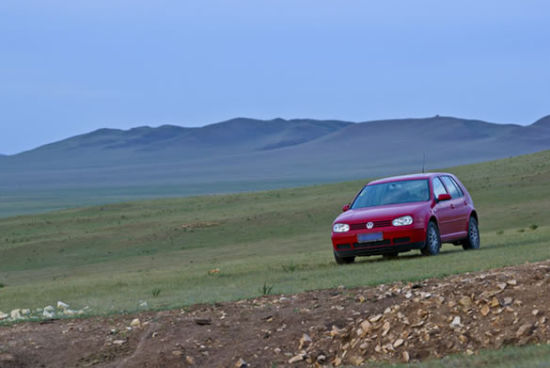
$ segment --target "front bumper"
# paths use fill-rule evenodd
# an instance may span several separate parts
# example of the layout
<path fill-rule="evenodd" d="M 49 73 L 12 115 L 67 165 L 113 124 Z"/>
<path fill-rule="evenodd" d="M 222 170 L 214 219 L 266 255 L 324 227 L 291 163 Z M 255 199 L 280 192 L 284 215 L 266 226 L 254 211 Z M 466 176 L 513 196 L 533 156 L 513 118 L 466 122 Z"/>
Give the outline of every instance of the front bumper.
<path fill-rule="evenodd" d="M 341 257 L 379 255 L 404 252 L 414 249 L 423 249 L 425 242 L 425 231 L 423 227 L 415 227 L 412 225 L 401 228 L 395 227 L 391 227 L 369 230 L 350 231 L 345 233 L 332 233 L 332 240 L 334 252 Z M 357 237 L 358 234 L 372 233 L 373 232 L 383 232 L 383 240 L 373 242 L 359 243 Z"/>

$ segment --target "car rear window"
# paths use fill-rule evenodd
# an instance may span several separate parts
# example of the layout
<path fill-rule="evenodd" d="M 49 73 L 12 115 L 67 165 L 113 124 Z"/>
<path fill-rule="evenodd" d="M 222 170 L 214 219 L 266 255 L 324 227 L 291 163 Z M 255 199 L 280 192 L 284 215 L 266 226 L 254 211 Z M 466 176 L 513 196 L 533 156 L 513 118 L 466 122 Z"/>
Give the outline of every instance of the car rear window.
<path fill-rule="evenodd" d="M 368 185 L 359 193 L 351 207 L 353 209 L 385 205 L 426 201 L 430 199 L 429 185 L 427 179 L 420 179 L 416 180 L 404 180 L 384 183 Z"/>

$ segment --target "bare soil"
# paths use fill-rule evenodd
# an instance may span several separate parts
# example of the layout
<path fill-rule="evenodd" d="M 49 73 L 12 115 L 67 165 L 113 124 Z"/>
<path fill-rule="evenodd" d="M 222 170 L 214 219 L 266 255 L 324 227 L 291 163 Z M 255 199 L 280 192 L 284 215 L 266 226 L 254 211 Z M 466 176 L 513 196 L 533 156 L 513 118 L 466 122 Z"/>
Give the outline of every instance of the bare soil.
<path fill-rule="evenodd" d="M 460 352 L 474 354 L 481 349 L 497 349 L 505 345 L 519 345 L 550 342 L 550 260 L 483 272 L 465 274 L 413 283 L 400 283 L 353 289 L 316 290 L 293 295 L 271 295 L 249 300 L 211 305 L 194 305 L 186 309 L 92 318 L 21 323 L 0 327 L 0 367 L 266 367 L 338 366 L 343 364 L 360 365 L 372 360 L 393 362 L 423 360 Z"/>

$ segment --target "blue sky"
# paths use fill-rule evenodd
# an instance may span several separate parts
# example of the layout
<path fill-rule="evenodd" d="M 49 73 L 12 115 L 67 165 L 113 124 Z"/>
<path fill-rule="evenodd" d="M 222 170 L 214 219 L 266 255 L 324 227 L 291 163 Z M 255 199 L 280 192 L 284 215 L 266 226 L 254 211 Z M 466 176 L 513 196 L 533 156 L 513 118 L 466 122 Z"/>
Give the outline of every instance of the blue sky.
<path fill-rule="evenodd" d="M 438 114 L 480 119 L 495 122 L 529 124 L 550 112 L 550 1 L 492 1 L 391 0 L 377 1 L 332 0 L 212 1 L 142 1 L 138 0 L 48 1 L 3 0 L 0 6 L 0 152 L 10 154 L 101 127 L 128 128 L 141 125 L 157 126 L 167 123 L 186 126 L 199 126 L 239 116 L 262 118 L 333 118 L 356 121 L 404 117 L 420 117 Z"/>

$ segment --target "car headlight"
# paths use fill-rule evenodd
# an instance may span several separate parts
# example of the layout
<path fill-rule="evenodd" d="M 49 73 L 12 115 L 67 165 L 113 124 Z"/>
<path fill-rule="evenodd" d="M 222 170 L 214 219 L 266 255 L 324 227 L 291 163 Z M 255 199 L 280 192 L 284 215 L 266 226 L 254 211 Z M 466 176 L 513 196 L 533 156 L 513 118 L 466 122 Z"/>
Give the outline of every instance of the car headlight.
<path fill-rule="evenodd" d="M 397 218 L 392 221 L 392 225 L 395 226 L 400 226 L 411 225 L 413 222 L 413 218 L 410 216 L 404 216 Z"/>
<path fill-rule="evenodd" d="M 350 227 L 348 224 L 338 223 L 337 223 L 333 225 L 333 232 L 339 233 L 344 232 L 345 232 L 349 231 Z"/>

